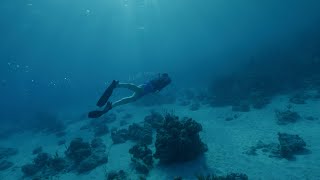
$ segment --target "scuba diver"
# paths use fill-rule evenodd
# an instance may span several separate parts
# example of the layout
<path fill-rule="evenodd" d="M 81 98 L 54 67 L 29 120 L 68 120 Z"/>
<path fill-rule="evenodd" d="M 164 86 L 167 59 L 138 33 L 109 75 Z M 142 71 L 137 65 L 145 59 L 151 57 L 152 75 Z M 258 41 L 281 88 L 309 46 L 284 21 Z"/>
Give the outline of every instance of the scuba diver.
<path fill-rule="evenodd" d="M 96 105 L 102 108 L 105 104 L 106 105 L 104 109 L 102 110 L 97 110 L 89 112 L 88 115 L 89 118 L 97 118 L 108 112 L 110 110 L 115 107 L 126 104 L 131 103 L 139 99 L 148 94 L 158 92 L 160 91 L 169 84 L 171 83 L 171 79 L 167 73 L 159 74 L 160 75 L 156 78 L 151 80 L 144 84 L 138 86 L 134 84 L 128 83 L 119 83 L 119 81 L 113 80 L 111 84 L 109 86 L 105 91 L 98 101 Z M 108 101 L 112 93 L 115 88 L 125 88 L 130 90 L 134 92 L 131 96 L 127 97 L 125 97 L 113 103 L 112 103 Z"/>

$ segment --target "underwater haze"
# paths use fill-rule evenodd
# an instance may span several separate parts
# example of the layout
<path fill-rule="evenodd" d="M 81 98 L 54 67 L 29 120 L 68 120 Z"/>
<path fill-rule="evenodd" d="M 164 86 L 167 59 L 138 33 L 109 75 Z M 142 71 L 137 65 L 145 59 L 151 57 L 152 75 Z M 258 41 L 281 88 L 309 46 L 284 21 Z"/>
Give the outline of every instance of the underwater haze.
<path fill-rule="evenodd" d="M 89 96 L 94 89 L 101 87 L 101 83 L 115 79 L 127 80 L 130 75 L 134 76 L 140 72 L 170 72 L 185 80 L 191 78 L 196 82 L 201 74 L 213 74 L 217 71 L 227 71 L 265 49 L 287 49 L 296 46 L 292 43 L 301 39 L 303 35 L 317 32 L 320 17 L 318 1 L 303 2 L 299 1 L 284 2 L 272 1 L 265 2 L 249 1 L 178 1 L 132 0 L 122 1 L 118 0 L 98 1 L 19 1 L 15 2 L 3 0 L 1 4 L 1 77 L 4 84 L 1 89 L 3 96 L 11 100 L 2 101 L 4 106 L 18 106 L 24 104 L 44 103 L 48 105 L 58 103 L 56 97 L 52 103 L 45 103 L 52 100 L 50 96 L 58 97 L 77 98 Z M 28 96 L 33 100 L 28 102 L 20 100 L 28 100 Z M 70 100 L 61 104 L 70 104 Z M 15 98 L 20 99 L 16 104 Z M 65 98 L 59 98 L 61 102 Z"/>
<path fill-rule="evenodd" d="M 299 1 L 259 0 L 64 0 L 1 0 L 0 5 L 0 157 L 0 179 L 44 178 L 71 179 L 193 179 L 237 179 L 318 179 L 320 175 L 320 144 L 319 140 L 320 120 L 320 0 Z M 117 106 L 117 100 L 131 95 L 129 90 L 115 88 L 109 101 L 113 107 L 102 115 L 92 119 L 89 112 L 94 110 L 103 111 L 108 108 L 94 106 L 98 99 L 113 80 L 142 86 L 143 92 L 134 89 L 134 100 Z M 151 83 L 163 73 L 167 73 L 172 81 L 162 89 Z"/>

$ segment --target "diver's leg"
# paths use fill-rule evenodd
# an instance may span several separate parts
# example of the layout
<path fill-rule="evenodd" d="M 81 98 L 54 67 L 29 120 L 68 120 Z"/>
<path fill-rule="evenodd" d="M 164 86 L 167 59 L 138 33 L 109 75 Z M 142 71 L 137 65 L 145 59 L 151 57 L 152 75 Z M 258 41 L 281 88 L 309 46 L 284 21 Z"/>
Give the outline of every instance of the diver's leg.
<path fill-rule="evenodd" d="M 125 88 L 135 92 L 136 93 L 140 93 L 144 90 L 142 88 L 134 84 L 130 83 L 118 83 L 116 87 L 117 88 Z"/>
<path fill-rule="evenodd" d="M 98 118 L 102 116 L 102 115 L 106 113 L 113 108 L 118 106 L 126 104 L 131 103 L 137 100 L 141 97 L 139 94 L 140 93 L 134 93 L 132 96 L 123 98 L 119 100 L 112 104 L 111 102 L 107 102 L 107 104 L 104 109 L 104 110 L 101 111 L 99 110 L 89 112 L 88 117 L 91 118 Z"/>
<path fill-rule="evenodd" d="M 115 88 L 116 88 L 119 83 L 119 81 L 117 81 L 113 80 L 112 82 L 107 88 L 103 94 L 98 101 L 96 105 L 100 107 L 104 106 L 108 101 L 110 97 L 111 96 L 114 89 Z"/>
<path fill-rule="evenodd" d="M 139 99 L 139 97 L 138 93 L 134 93 L 132 96 L 123 98 L 119 100 L 112 104 L 112 108 L 122 105 L 130 103 L 135 101 Z"/>

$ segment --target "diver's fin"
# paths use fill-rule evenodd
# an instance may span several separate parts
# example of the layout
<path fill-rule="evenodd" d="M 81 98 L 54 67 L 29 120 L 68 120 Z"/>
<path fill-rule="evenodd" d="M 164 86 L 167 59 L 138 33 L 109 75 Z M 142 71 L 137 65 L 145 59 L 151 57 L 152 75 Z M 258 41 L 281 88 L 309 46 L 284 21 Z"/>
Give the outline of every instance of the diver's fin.
<path fill-rule="evenodd" d="M 91 118 L 98 118 L 102 116 L 105 112 L 103 111 L 92 111 L 88 113 L 88 117 Z"/>
<path fill-rule="evenodd" d="M 116 87 L 119 82 L 114 80 L 113 80 L 111 84 L 109 86 L 105 91 L 98 101 L 96 105 L 100 107 L 104 106 L 108 101 L 110 97 L 111 96 L 114 89 L 115 87 L 116 89 Z"/>
<path fill-rule="evenodd" d="M 98 118 L 102 116 L 102 115 L 106 113 L 110 110 L 112 109 L 112 104 L 111 102 L 107 102 L 107 104 L 103 111 L 99 111 L 99 110 L 89 112 L 88 115 L 89 118 Z"/>

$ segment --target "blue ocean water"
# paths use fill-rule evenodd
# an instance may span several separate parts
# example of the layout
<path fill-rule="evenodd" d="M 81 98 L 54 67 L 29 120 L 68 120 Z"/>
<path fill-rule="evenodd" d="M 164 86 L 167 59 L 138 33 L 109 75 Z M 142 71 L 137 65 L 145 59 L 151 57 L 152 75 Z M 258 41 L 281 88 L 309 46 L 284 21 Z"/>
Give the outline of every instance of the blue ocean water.
<path fill-rule="evenodd" d="M 165 109 L 174 109 L 179 116 L 190 116 L 200 122 L 204 128 L 203 142 L 208 144 L 209 153 L 203 158 L 208 159 L 209 166 L 218 166 L 210 155 L 215 148 L 210 146 L 205 137 L 210 135 L 211 129 L 205 129 L 207 118 L 213 115 L 220 116 L 220 112 L 213 113 L 216 109 L 230 107 L 237 113 L 237 107 L 244 103 L 254 107 L 265 103 L 273 111 L 266 111 L 267 117 L 274 118 L 274 109 L 286 107 L 286 101 L 281 101 L 283 106 L 274 105 L 273 98 L 283 95 L 293 95 L 289 102 L 291 110 L 314 119 L 312 127 L 318 126 L 316 119 L 320 118 L 318 113 L 320 92 L 320 12 L 320 2 L 315 0 L 303 1 L 294 0 L 290 1 L 221 0 L 69 0 L 0 0 L 0 105 L 1 141 L 6 142 L 13 136 L 33 130 L 33 126 L 37 126 L 38 121 L 33 121 L 39 112 L 49 113 L 61 119 L 68 117 L 68 125 L 73 128 L 75 123 L 84 123 L 88 121 L 86 114 L 95 108 L 96 101 L 112 80 L 129 83 L 142 84 L 158 76 L 159 73 L 168 73 L 172 80 L 171 84 L 160 93 L 160 98 L 153 97 L 137 104 L 120 107 L 134 116 L 132 122 L 143 121 L 143 117 L 149 114 L 150 108 L 161 112 Z M 242 172 L 257 178 L 261 172 L 261 179 L 318 179 L 320 174 L 311 174 L 318 170 L 305 168 L 303 175 L 288 175 L 267 177 L 267 172 L 263 170 L 250 172 Z M 24 176 L 19 168 L 26 162 L 13 162 L 19 170 L 5 169 L 4 173 L 12 172 L 20 178 Z M 307 138 L 318 134 L 300 134 L 311 147 L 318 141 Z M 113 94 L 112 101 L 126 96 L 128 91 L 120 90 Z M 66 138 L 68 144 L 76 134 L 81 136 L 82 131 L 69 133 L 68 126 L 65 132 L 70 139 Z M 186 104 L 191 103 L 192 109 L 202 105 L 196 115 Z M 291 126 L 287 127 L 279 126 L 275 131 L 290 131 Z M 147 178 L 156 179 L 166 179 L 164 175 L 158 177 L 151 173 Z M 296 133 L 308 131 L 308 126 L 301 125 L 302 129 Z M 47 114 L 42 117 L 44 122 L 52 116 Z M 25 150 L 17 144 L 14 148 L 19 148 L 19 154 Z M 316 165 L 320 165 L 315 162 L 318 155 L 309 160 Z M 33 137 L 26 138 L 26 141 L 37 138 L 38 134 Z M 188 176 L 181 171 L 181 176 L 188 179 Z M 111 132 L 101 138 L 110 138 Z M 314 150 L 309 157 L 320 152 Z M 274 132 L 274 140 L 277 141 L 277 132 Z M 305 106 L 301 105 L 303 100 L 308 101 Z M 233 170 L 221 170 L 222 174 Z M 122 112 L 113 111 L 120 117 Z M 288 166 L 287 175 L 292 170 Z M 258 111 L 251 108 L 253 113 Z M 259 102 L 253 101 L 262 98 Z M 190 167 L 193 163 L 185 165 Z"/>

